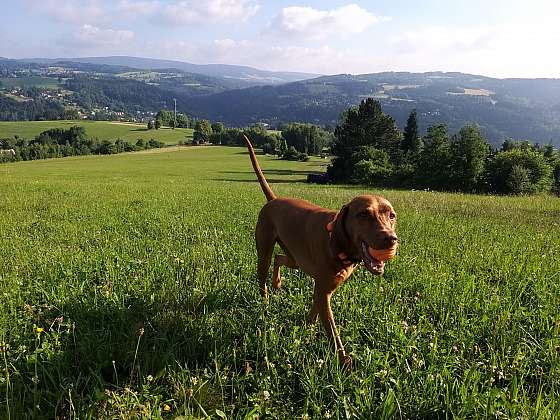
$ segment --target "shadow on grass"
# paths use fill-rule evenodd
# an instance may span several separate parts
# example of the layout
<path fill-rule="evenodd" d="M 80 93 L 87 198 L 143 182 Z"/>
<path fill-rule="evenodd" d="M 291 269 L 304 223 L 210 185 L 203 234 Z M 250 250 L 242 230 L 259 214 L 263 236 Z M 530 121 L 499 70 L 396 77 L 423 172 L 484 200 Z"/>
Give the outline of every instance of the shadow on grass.
<path fill-rule="evenodd" d="M 306 181 L 302 179 L 281 179 L 267 178 L 267 181 L 271 184 L 287 184 L 306 183 Z M 258 180 L 254 179 L 248 179 L 228 178 L 212 178 L 211 181 L 225 181 L 229 182 L 250 183 L 257 183 L 258 185 Z"/>
<path fill-rule="evenodd" d="M 266 170 L 262 170 L 265 175 L 275 175 L 288 176 L 299 175 L 318 174 L 322 174 L 323 172 L 315 170 L 302 170 L 280 169 L 270 169 Z M 228 174 L 254 174 L 254 171 L 222 171 L 219 173 Z"/>
<path fill-rule="evenodd" d="M 187 288 L 183 288 L 184 292 L 154 300 L 154 295 L 150 292 L 127 298 L 125 302 L 94 298 L 68 302 L 43 314 L 42 325 L 52 324 L 36 342 L 37 348 L 32 361 L 21 359 L 12 365 L 16 373 L 11 380 L 12 398 L 11 410 L 14 418 L 30 417 L 45 418 L 70 418 L 72 401 L 79 401 L 82 408 L 103 403 L 106 398 L 105 389 L 121 390 L 125 387 L 135 388 L 147 383 L 147 376 L 152 375 L 157 383 L 170 367 L 178 365 L 187 372 L 214 368 L 212 360 L 218 354 L 230 358 L 231 351 L 247 338 L 243 323 L 250 323 L 243 314 L 250 318 L 255 317 L 244 298 L 241 294 L 215 289 L 200 297 Z M 53 345 L 55 335 L 59 344 Z M 32 408 L 40 404 L 40 411 Z"/>

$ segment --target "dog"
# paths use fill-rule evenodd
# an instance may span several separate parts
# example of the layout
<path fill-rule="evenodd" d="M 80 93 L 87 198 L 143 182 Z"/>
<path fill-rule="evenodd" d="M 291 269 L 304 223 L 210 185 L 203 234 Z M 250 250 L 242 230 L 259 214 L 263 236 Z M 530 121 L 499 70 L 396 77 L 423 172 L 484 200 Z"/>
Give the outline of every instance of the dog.
<path fill-rule="evenodd" d="M 284 266 L 294 269 L 299 268 L 314 279 L 313 304 L 307 320 L 312 324 L 319 316 L 329 338 L 334 344 L 340 360 L 346 366 L 351 366 L 352 360 L 345 350 L 337 330 L 331 307 L 331 298 L 335 290 L 348 279 L 358 264 L 363 261 L 366 268 L 375 275 L 383 274 L 386 260 L 395 255 L 398 245 L 398 239 L 396 233 L 396 214 L 390 202 L 380 196 L 370 195 L 362 195 L 354 198 L 337 212 L 323 208 L 304 200 L 289 198 L 277 198 L 268 184 L 259 164 L 250 140 L 244 134 L 252 165 L 267 201 L 260 211 L 255 231 L 255 236 L 258 259 L 258 275 L 260 291 L 264 299 L 268 296 L 267 279 L 275 245 L 279 245 L 285 254 L 275 254 L 272 287 L 277 290 L 281 287 L 280 268 Z"/>

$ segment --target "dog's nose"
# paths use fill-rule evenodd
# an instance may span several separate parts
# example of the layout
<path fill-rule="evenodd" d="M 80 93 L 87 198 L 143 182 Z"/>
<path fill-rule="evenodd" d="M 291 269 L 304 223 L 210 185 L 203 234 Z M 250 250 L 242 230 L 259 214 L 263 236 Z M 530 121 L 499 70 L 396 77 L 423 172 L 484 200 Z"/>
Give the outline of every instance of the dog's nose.
<path fill-rule="evenodd" d="M 385 238 L 385 242 L 390 246 L 391 246 L 395 245 L 398 241 L 398 237 L 393 233 L 389 233 Z"/>

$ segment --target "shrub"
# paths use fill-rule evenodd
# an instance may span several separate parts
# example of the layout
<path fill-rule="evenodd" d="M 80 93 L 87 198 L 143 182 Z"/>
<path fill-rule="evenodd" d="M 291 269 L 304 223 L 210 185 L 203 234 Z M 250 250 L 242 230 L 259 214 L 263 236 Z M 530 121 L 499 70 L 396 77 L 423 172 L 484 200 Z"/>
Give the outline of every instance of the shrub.
<path fill-rule="evenodd" d="M 550 191 L 552 186 L 552 168 L 547 162 L 543 154 L 530 148 L 516 148 L 505 151 L 498 152 L 489 166 L 488 179 L 493 191 L 500 193 L 514 194 Z"/>
<path fill-rule="evenodd" d="M 282 155 L 282 159 L 286 160 L 295 161 L 307 161 L 310 159 L 309 158 L 307 154 L 298 152 L 293 146 L 290 146 L 286 152 Z"/>

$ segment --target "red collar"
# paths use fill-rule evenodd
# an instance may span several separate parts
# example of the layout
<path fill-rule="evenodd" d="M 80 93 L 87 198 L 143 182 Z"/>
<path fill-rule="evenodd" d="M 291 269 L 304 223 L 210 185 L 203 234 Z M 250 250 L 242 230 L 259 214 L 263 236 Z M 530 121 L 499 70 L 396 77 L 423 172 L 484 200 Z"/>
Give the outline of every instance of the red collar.
<path fill-rule="evenodd" d="M 337 254 L 338 258 L 344 266 L 348 266 L 356 263 L 349 259 L 347 254 L 343 252 L 341 252 Z M 332 221 L 331 221 L 326 225 L 326 229 L 328 233 L 330 239 L 332 244 L 332 235 L 334 227 L 334 225 L 337 219 L 338 215 L 338 213 L 337 213 Z"/>

